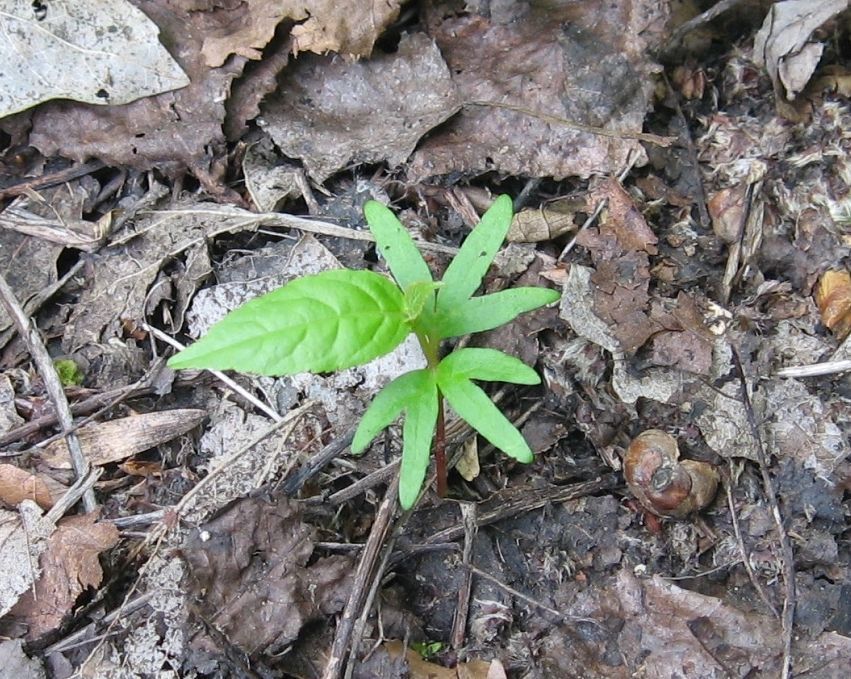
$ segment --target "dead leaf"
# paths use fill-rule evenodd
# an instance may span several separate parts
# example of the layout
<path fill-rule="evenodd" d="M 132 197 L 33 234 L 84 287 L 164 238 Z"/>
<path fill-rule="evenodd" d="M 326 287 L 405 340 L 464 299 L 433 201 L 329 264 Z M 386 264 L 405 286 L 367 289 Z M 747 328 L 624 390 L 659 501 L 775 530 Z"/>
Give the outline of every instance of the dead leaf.
<path fill-rule="evenodd" d="M 274 146 L 270 138 L 264 135 L 263 139 L 247 148 L 242 164 L 246 187 L 254 205 L 260 212 L 270 212 L 276 210 L 283 201 L 301 195 L 295 178 L 300 169 L 296 165 L 282 161 L 274 150 Z"/>
<path fill-rule="evenodd" d="M 23 418 L 18 414 L 15 403 L 16 395 L 15 390 L 11 382 L 9 375 L 5 373 L 0 373 L 0 434 L 5 433 L 18 426 L 24 422 Z"/>
<path fill-rule="evenodd" d="M 347 164 L 386 161 L 393 167 L 406 160 L 423 135 L 455 113 L 458 107 L 455 89 L 439 49 L 427 36 L 420 33 L 403 36 L 396 53 L 376 55 L 370 60 L 350 64 L 335 58 L 306 55 L 283 74 L 279 88 L 281 95 L 263 105 L 260 123 L 285 155 L 301 159 L 312 178 L 320 183 Z"/>
<path fill-rule="evenodd" d="M 713 232 L 725 243 L 730 244 L 738 242 L 741 238 L 745 223 L 745 212 L 746 194 L 748 186 L 742 183 L 735 186 L 720 190 L 712 194 L 707 201 L 707 207 L 712 220 Z"/>
<path fill-rule="evenodd" d="M 539 242 L 555 239 L 578 228 L 574 221 L 575 214 L 584 209 L 584 200 L 565 198 L 542 205 L 539 209 L 524 209 L 515 214 L 507 236 L 507 241 L 524 243 Z"/>
<path fill-rule="evenodd" d="M 56 264 L 63 247 L 34 237 L 21 234 L 5 228 L 0 228 L 0 260 L 5 278 L 23 304 L 25 309 L 33 310 L 26 302 L 56 282 L 58 278 Z M 5 310 L 0 307 L 0 345 L 5 346 L 12 334 L 12 324 Z"/>
<path fill-rule="evenodd" d="M 609 178 L 602 181 L 588 196 L 589 212 L 600 200 L 606 200 L 606 207 L 601 217 L 601 233 L 612 232 L 623 251 L 642 251 L 656 255 L 658 239 L 650 228 L 641 212 L 618 180 L 613 178 Z"/>
<path fill-rule="evenodd" d="M 815 295 L 823 323 L 836 335 L 838 341 L 842 342 L 851 331 L 851 274 L 847 271 L 834 271 L 826 271 L 820 279 Z"/>
<path fill-rule="evenodd" d="M 0 464 L 0 502 L 12 507 L 16 506 L 26 499 L 34 501 L 44 510 L 50 509 L 54 503 L 46 483 L 37 476 L 10 464 Z"/>
<path fill-rule="evenodd" d="M 27 639 L 35 639 L 57 628 L 67 614 L 72 611 L 79 595 L 88 587 L 97 587 L 101 582 L 103 574 L 99 561 L 99 554 L 115 545 L 119 537 L 118 529 L 110 522 L 98 523 L 96 511 L 86 515 L 67 517 L 58 522 L 56 530 L 48 540 L 46 550 L 40 560 L 42 574 L 35 584 L 35 593 L 27 590 L 9 614 L 29 625 Z"/>
<path fill-rule="evenodd" d="M 616 130 L 640 132 L 652 89 L 650 74 L 655 68 L 647 58 L 650 44 L 661 38 L 668 5 L 644 0 L 621 0 L 539 5 L 526 3 L 501 4 L 497 9 L 471 4 L 466 12 L 458 14 L 451 3 L 435 3 L 427 7 L 427 27 L 442 51 L 464 102 L 484 101 L 517 106 L 529 111 L 524 113 L 486 106 L 467 106 L 448 125 L 422 144 L 412 159 L 409 177 L 421 178 L 455 171 L 479 173 L 495 170 L 509 175 L 565 177 L 620 172 L 630 152 L 645 157 L 637 141 L 594 135 L 535 117 L 536 113 Z"/>
<path fill-rule="evenodd" d="M 188 262 L 173 291 L 171 279 L 162 279 L 156 290 L 161 295 L 174 295 L 179 303 L 173 314 L 176 321 L 182 320 L 182 309 L 206 277 L 209 266 L 206 239 L 231 230 L 235 232 L 251 226 L 250 213 L 236 209 L 223 209 L 214 204 L 175 205 L 173 210 L 152 213 L 136 221 L 128 233 L 115 235 L 111 245 L 92 256 L 91 265 L 85 270 L 90 281 L 73 309 L 64 329 L 63 350 L 70 354 L 88 345 L 100 345 L 114 337 L 121 337 L 126 323 L 141 324 L 155 305 L 156 298 L 149 295 L 163 265 L 179 255 Z"/>
<path fill-rule="evenodd" d="M 477 439 L 474 435 L 465 441 L 462 447 L 462 453 L 455 466 L 456 471 L 468 482 L 470 482 L 477 478 L 480 472 L 480 468 Z"/>
<path fill-rule="evenodd" d="M 46 674 L 40 661 L 35 658 L 30 658 L 23 652 L 23 641 L 19 639 L 0 641 L 0 665 L 8 677 L 18 679 L 44 679 Z"/>
<path fill-rule="evenodd" d="M 206 411 L 195 409 L 176 409 L 165 411 L 155 412 L 86 425 L 77 431 L 84 454 L 92 465 L 102 465 L 117 462 L 171 440 L 195 427 L 207 416 Z M 51 467 L 61 469 L 70 469 L 71 465 L 67 445 L 63 438 L 45 446 L 42 458 Z"/>
<path fill-rule="evenodd" d="M 28 590 L 41 572 L 38 561 L 40 555 L 46 548 L 46 540 L 53 530 L 53 524 L 43 518 L 41 509 L 33 501 L 25 500 L 19 504 L 16 513 L 0 509 L 0 570 L 4 577 L 0 578 L 0 619 L 16 604 L 22 594 Z"/>
<path fill-rule="evenodd" d="M 129 475 L 134 476 L 147 477 L 151 476 L 158 477 L 162 476 L 162 466 L 161 462 L 129 460 L 118 465 L 119 469 Z"/>
<path fill-rule="evenodd" d="M 219 27 L 205 37 L 202 49 L 207 65 L 214 67 L 221 66 L 230 55 L 235 54 L 251 59 L 258 60 L 264 57 L 263 49 L 271 40 L 279 23 L 287 18 L 296 25 L 292 28 L 292 48 L 295 55 L 301 52 L 327 53 L 336 52 L 355 57 L 369 56 L 376 38 L 398 17 L 400 2 L 393 0 L 377 4 L 368 0 L 349 2 L 344 6 L 328 0 L 312 0 L 298 2 L 275 0 L 247 0 L 228 7 L 216 6 L 214 10 Z"/>
<path fill-rule="evenodd" d="M 76 0 L 71 4 L 59 7 L 44 3 L 5 2 L 0 15 L 0 62 L 7 65 L 0 72 L 0 118 L 25 109 L 50 99 L 71 99 L 97 105 L 122 104 L 144 97 L 187 86 L 189 79 L 158 41 L 158 28 L 144 13 L 125 0 L 104 3 L 99 0 Z"/>
<path fill-rule="evenodd" d="M 848 6 L 848 0 L 824 0 L 815 3 L 810 0 L 786 0 L 772 5 L 760 29 L 755 36 L 753 54 L 755 63 L 766 68 L 773 82 L 777 95 L 791 101 L 804 89 L 820 60 L 825 44 L 810 41 L 813 32 Z"/>
<path fill-rule="evenodd" d="M 307 2 L 294 3 L 300 13 L 294 19 L 299 22 L 292 30 L 294 54 L 307 51 L 322 54 L 328 52 L 336 52 L 354 57 L 368 56 L 377 37 L 397 18 L 401 4 L 400 0 L 386 0 L 377 4 L 372 0 L 358 0 L 341 5 L 333 0 L 311 0 Z"/>
<path fill-rule="evenodd" d="M 182 555 L 190 567 L 193 588 L 209 621 L 224 633 L 233 644 L 251 656 L 278 653 L 296 639 L 303 626 L 309 622 L 341 611 L 347 599 L 350 580 L 353 574 L 350 559 L 343 557 L 323 557 L 306 567 L 314 548 L 311 528 L 302 521 L 298 504 L 287 499 L 246 498 L 235 502 L 213 520 L 205 524 L 187 540 Z"/>
<path fill-rule="evenodd" d="M 212 171 L 212 163 L 217 154 L 224 151 L 223 123 L 225 116 L 225 103 L 233 79 L 242 73 L 245 57 L 234 57 L 218 68 L 211 69 L 205 62 L 201 50 L 204 38 L 217 28 L 228 17 L 212 12 L 192 11 L 188 4 L 166 0 L 152 0 L 144 3 L 144 12 L 158 27 L 164 44 L 170 45 L 176 60 L 192 82 L 182 89 L 145 98 L 126 104 L 103 107 L 68 101 L 47 102 L 33 113 L 30 143 L 48 156 L 58 155 L 82 161 L 95 157 L 112 166 L 125 166 L 145 170 L 155 167 L 167 173 L 174 173 L 192 167 L 202 178 Z"/>

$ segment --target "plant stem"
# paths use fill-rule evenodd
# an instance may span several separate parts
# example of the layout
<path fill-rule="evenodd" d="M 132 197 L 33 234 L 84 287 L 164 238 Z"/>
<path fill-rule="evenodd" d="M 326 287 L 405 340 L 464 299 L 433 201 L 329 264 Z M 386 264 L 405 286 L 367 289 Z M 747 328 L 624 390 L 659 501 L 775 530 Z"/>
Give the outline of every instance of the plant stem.
<path fill-rule="evenodd" d="M 446 496 L 448 491 L 445 443 L 445 428 L 444 403 L 442 395 L 438 389 L 438 406 L 433 445 L 433 452 L 435 460 L 437 491 L 438 496 L 442 498 Z M 428 369 L 436 371 L 440 361 L 439 353 L 440 341 L 436 341 L 426 332 L 419 328 L 415 328 L 415 333 L 426 357 Z"/>
<path fill-rule="evenodd" d="M 438 411 L 434 443 L 434 451 L 436 471 L 437 491 L 439 497 L 444 498 L 447 494 L 448 487 L 447 480 L 447 471 L 445 447 L 445 425 L 443 401 L 442 394 L 438 393 Z"/>

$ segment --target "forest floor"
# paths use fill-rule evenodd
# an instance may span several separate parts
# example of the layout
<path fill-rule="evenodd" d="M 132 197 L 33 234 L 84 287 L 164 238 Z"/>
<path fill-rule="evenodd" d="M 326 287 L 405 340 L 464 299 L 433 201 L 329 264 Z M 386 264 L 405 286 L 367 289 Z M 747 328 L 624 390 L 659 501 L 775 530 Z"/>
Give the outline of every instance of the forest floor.
<path fill-rule="evenodd" d="M 712 3 L 589 0 L 569 3 L 316 1 L 308 13 L 302 3 L 134 1 L 179 68 L 152 67 L 142 83 L 180 82 L 151 92 L 138 89 L 132 70 L 109 83 L 51 83 L 29 106 L 3 117 L 0 98 L 0 677 L 851 677 L 851 15 L 846 0 Z M 539 386 L 496 385 L 487 392 L 519 428 L 535 460 L 521 465 L 463 427 L 450 410 L 446 429 L 451 464 L 447 497 L 439 498 L 428 475 L 425 492 L 410 512 L 397 499 L 401 427 L 393 424 L 362 457 L 348 450 L 356 422 L 380 387 L 423 361 L 411 340 L 372 363 L 331 374 L 264 377 L 171 369 L 164 362 L 228 312 L 294 278 L 340 267 L 386 272 L 361 212 L 369 198 L 388 204 L 412 235 L 435 275 L 440 273 L 498 194 L 514 201 L 513 226 L 482 287 L 488 292 L 523 284 L 561 291 L 561 301 L 462 341 L 515 355 L 542 375 Z M 123 14 L 57 17 L 53 3 L 35 3 L 25 25 L 62 37 L 72 69 L 95 77 L 97 52 L 72 44 L 91 28 L 103 39 L 139 12 L 128 5 Z M 119 104 L 122 77 L 133 94 Z"/>

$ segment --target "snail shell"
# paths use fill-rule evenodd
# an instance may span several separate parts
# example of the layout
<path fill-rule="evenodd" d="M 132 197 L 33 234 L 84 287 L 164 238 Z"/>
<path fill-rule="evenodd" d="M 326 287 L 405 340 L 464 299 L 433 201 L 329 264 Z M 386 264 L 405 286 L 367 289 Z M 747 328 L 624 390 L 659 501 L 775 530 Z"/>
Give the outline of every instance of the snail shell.
<path fill-rule="evenodd" d="M 692 512 L 701 510 L 711 503 L 717 491 L 719 476 L 715 468 L 706 463 L 692 460 L 679 461 L 679 450 L 675 438 L 660 430 L 646 430 L 634 438 L 627 450 L 624 460 L 624 472 L 628 487 L 633 494 L 646 509 L 659 516 L 681 518 Z"/>

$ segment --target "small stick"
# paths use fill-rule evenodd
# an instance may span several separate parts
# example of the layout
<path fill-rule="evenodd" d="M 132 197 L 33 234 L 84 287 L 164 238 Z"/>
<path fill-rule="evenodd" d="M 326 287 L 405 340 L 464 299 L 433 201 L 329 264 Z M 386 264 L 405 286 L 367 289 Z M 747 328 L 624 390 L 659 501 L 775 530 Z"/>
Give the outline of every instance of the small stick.
<path fill-rule="evenodd" d="M 830 361 L 802 366 L 787 367 L 776 371 L 774 376 L 783 377 L 814 377 L 828 375 L 851 370 L 851 359 Z"/>
<path fill-rule="evenodd" d="M 562 486 L 553 486 L 539 490 L 533 494 L 527 491 L 509 494 L 497 493 L 492 500 L 485 501 L 479 509 L 478 522 L 479 527 L 489 525 L 497 521 L 538 509 L 551 503 L 560 503 L 597 493 L 617 487 L 619 483 L 616 474 L 610 474 L 593 480 Z M 458 524 L 436 532 L 426 539 L 423 544 L 445 543 L 456 540 L 464 534 L 464 526 Z M 490 505 L 496 505 L 492 510 Z"/>
<path fill-rule="evenodd" d="M 794 557 L 789 537 L 782 519 L 772 478 L 769 473 L 767 457 L 749 393 L 749 387 L 738 350 L 735 345 L 731 345 L 733 362 L 741 383 L 742 396 L 749 427 L 756 444 L 756 451 L 766 497 L 775 523 L 781 550 L 783 564 L 782 569 L 785 592 L 782 619 L 784 650 L 781 679 L 791 678 L 792 662 L 792 643 L 794 619 L 796 604 L 796 591 Z"/>
<path fill-rule="evenodd" d="M 250 403 L 263 412 L 276 422 L 281 422 L 284 418 L 275 410 L 255 397 L 222 372 L 217 370 L 208 370 L 233 391 L 241 396 Z M 175 348 L 181 350 L 186 347 L 165 333 L 143 322 L 142 327 L 157 338 Z"/>
<path fill-rule="evenodd" d="M 306 412 L 316 406 L 319 402 L 310 400 L 290 412 L 284 417 L 277 421 L 231 455 L 223 460 L 182 497 L 182 498 L 172 509 L 178 516 L 182 516 L 191 501 L 203 489 L 257 445 L 279 429 L 285 429 L 284 438 L 289 437 L 300 419 Z"/>
<path fill-rule="evenodd" d="M 464 105 L 498 108 L 530 116 L 551 124 L 570 128 L 578 131 L 611 138 L 642 141 L 664 147 L 669 147 L 677 141 L 675 137 L 665 137 L 649 133 L 618 131 L 600 127 L 588 125 L 556 116 L 537 112 L 521 106 L 491 101 L 470 101 Z"/>
<path fill-rule="evenodd" d="M 594 223 L 608 203 L 608 198 L 603 198 L 596 206 L 592 214 L 588 216 L 580 228 L 567 244 L 558 257 L 556 261 L 562 261 L 566 256 L 575 246 L 580 235 Z M 639 156 L 630 150 L 625 167 L 618 175 L 618 181 L 622 183 L 631 170 Z"/>
<path fill-rule="evenodd" d="M 67 399 L 51 358 L 37 330 L 23 310 L 13 291 L 0 273 L 0 302 L 15 325 L 20 336 L 24 341 L 42 379 L 55 411 L 59 422 L 64 432 L 71 459 L 73 469 L 77 479 L 85 478 L 89 471 L 89 464 L 84 455 L 78 438 L 71 430 L 74 424 Z M 97 504 L 93 490 L 89 488 L 82 495 L 83 506 L 86 513 L 96 510 Z"/>
<path fill-rule="evenodd" d="M 356 427 L 352 427 L 344 434 L 336 438 L 311 458 L 294 474 L 285 479 L 282 486 L 282 491 L 289 496 L 293 496 L 298 493 L 306 482 L 332 460 L 339 456 L 352 443 Z"/>
<path fill-rule="evenodd" d="M 108 393 L 115 394 L 117 391 L 117 396 L 111 398 L 94 412 L 88 415 L 74 424 L 70 431 L 75 432 L 90 423 L 94 421 L 102 414 L 127 398 L 131 393 L 141 391 L 144 386 L 152 381 L 162 367 L 164 361 L 157 361 L 158 365 L 155 365 L 151 368 L 138 380 L 134 383 Z M 44 448 L 55 440 L 62 438 L 63 434 L 57 434 L 41 441 L 36 446 L 36 448 Z M 76 415 L 80 413 L 75 404 L 70 406 L 72 414 Z M 89 403 L 93 399 L 89 399 L 85 402 Z M 55 415 L 52 421 L 56 421 Z M 99 395 L 103 396 L 107 393 Z"/>
<path fill-rule="evenodd" d="M 590 623 L 598 626 L 601 626 L 599 621 L 589 618 L 585 618 L 569 615 L 547 606 L 539 601 L 511 587 L 497 578 L 482 570 L 474 566 L 470 565 L 468 568 L 470 573 L 489 581 L 516 598 L 520 599 L 555 616 L 560 620 L 567 620 Z"/>
<path fill-rule="evenodd" d="M 466 569 L 464 573 L 462 582 L 457 595 L 458 599 L 450 639 L 451 648 L 456 651 L 462 647 L 464 643 L 469 612 L 473 572 L 472 557 L 473 547 L 478 530 L 477 517 L 477 504 L 464 502 L 460 504 L 464 529 L 464 544 L 462 558 L 462 562 Z"/>
<path fill-rule="evenodd" d="M 744 566 L 753 585 L 760 597 L 774 616 L 779 621 L 780 616 L 776 608 L 770 600 L 761 584 L 754 573 L 743 539 L 732 493 L 731 483 L 728 481 L 725 485 L 727 500 L 735 535 L 741 555 Z M 732 466 L 732 464 L 728 459 L 728 463 Z"/>
<path fill-rule="evenodd" d="M 392 525 L 392 520 L 398 501 L 398 490 L 399 478 L 398 473 L 388 486 L 361 554 L 356 571 L 350 594 L 342 615 L 337 625 L 330 655 L 322 675 L 322 679 L 339 679 L 343 672 L 346 661 L 352 650 L 352 640 L 355 624 L 360 614 L 373 577 L 380 552 Z"/>
<path fill-rule="evenodd" d="M 99 160 L 93 160 L 85 163 L 67 168 L 63 170 L 42 176 L 35 179 L 25 181 L 0 189 L 0 199 L 27 193 L 32 190 L 43 189 L 62 184 L 92 173 L 104 167 L 105 163 Z"/>
<path fill-rule="evenodd" d="M 226 226 L 219 230 L 207 234 L 206 238 L 211 238 L 221 233 L 266 226 L 296 229 L 316 234 L 353 240 L 376 242 L 370 231 L 352 229 L 328 222 L 285 213 L 253 213 L 237 208 L 223 208 L 218 210 L 190 208 L 189 209 L 156 211 L 156 214 L 166 217 L 187 215 L 208 216 L 214 219 L 241 218 L 240 222 Z M 430 242 L 415 240 L 414 244 L 420 251 L 435 252 L 453 256 L 458 253 L 458 248 Z M 204 236 L 184 241 L 167 253 L 166 257 L 175 256 L 192 245 L 204 241 Z M 138 237 L 141 233 L 137 232 L 129 235 L 126 239 Z M 119 245 L 121 241 L 113 241 L 109 246 Z"/>

